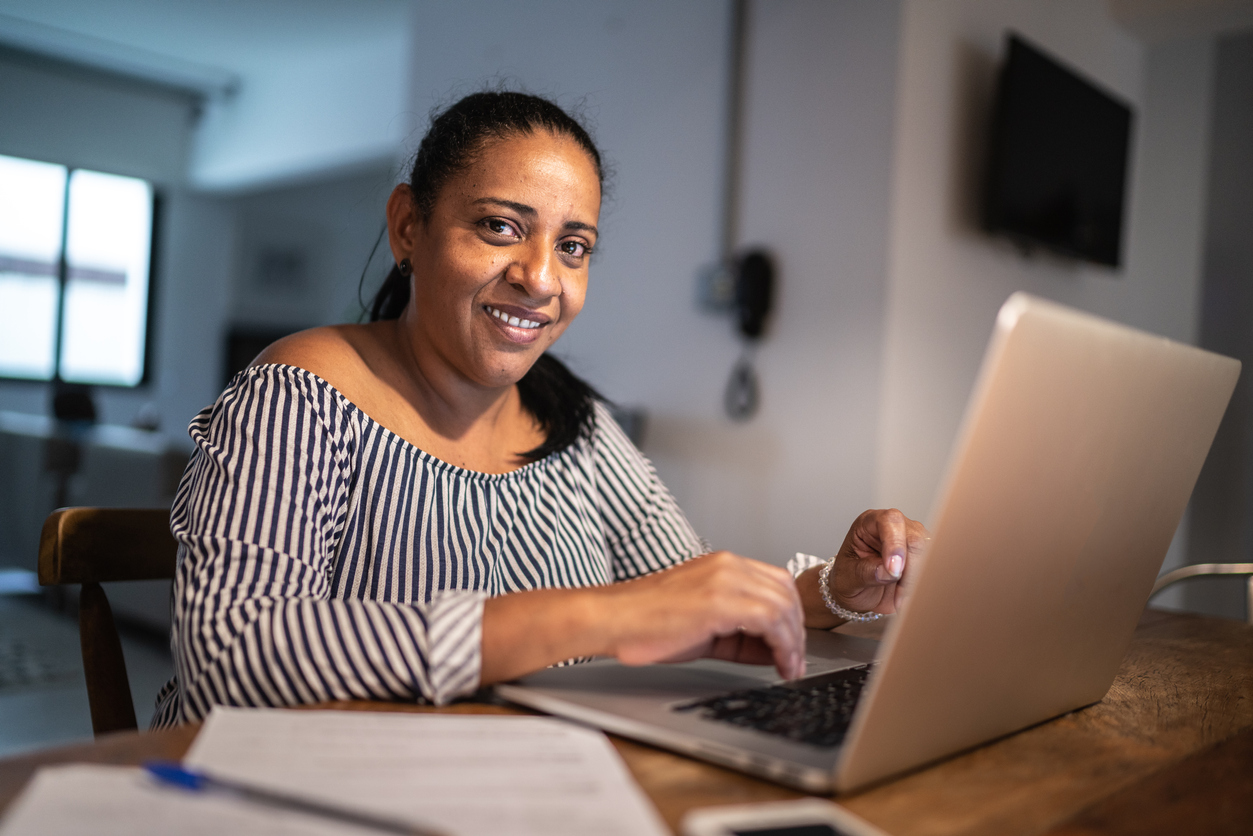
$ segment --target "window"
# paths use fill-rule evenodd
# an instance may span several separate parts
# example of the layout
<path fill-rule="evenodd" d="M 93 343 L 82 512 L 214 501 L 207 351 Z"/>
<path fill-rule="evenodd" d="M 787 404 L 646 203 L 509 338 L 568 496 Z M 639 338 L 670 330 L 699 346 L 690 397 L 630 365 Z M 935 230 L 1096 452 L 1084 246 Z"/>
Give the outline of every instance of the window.
<path fill-rule="evenodd" d="M 154 200 L 151 184 L 143 180 L 0 155 L 0 377 L 128 386 L 142 382 L 145 373 Z"/>

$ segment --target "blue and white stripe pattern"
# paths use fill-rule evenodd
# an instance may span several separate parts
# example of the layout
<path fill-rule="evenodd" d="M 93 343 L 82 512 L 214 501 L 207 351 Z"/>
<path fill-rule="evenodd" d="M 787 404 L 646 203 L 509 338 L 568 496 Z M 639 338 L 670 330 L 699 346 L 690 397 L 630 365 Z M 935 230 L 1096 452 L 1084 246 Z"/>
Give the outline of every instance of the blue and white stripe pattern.
<path fill-rule="evenodd" d="M 442 704 L 479 686 L 482 604 L 487 597 L 527 589 L 584 587 L 624 580 L 668 567 L 706 550 L 652 468 L 598 403 L 593 430 L 565 450 L 504 475 L 463 470 L 430 456 L 378 424 L 317 375 L 288 365 L 260 365 L 241 372 L 214 405 L 194 418 L 189 432 L 197 448 L 174 499 L 171 526 L 179 545 L 171 630 L 177 675 L 159 696 L 154 728 L 205 717 L 213 704 L 271 706 L 345 699 L 425 700 Z"/>

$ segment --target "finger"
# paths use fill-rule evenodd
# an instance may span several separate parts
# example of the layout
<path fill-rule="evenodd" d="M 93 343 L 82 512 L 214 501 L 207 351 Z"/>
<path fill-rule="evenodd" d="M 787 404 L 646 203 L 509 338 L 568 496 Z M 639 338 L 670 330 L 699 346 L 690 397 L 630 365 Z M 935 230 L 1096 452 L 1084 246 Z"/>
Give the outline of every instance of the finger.
<path fill-rule="evenodd" d="M 764 598 L 779 607 L 796 607 L 798 611 L 802 611 L 799 593 L 794 578 L 786 569 L 759 561 L 727 554 L 734 561 L 729 567 L 734 570 L 731 574 L 722 576 L 733 586 L 732 598 L 744 601 Z"/>
<path fill-rule="evenodd" d="M 774 650 L 763 638 L 757 636 L 743 635 L 738 643 L 736 661 L 749 664 L 774 664 L 776 669 L 783 679 L 797 679 L 805 674 L 803 647 L 799 654 L 799 659 L 793 662 L 790 668 L 785 669 L 780 666 Z"/>
<path fill-rule="evenodd" d="M 911 592 L 912 584 L 916 581 L 919 570 L 925 562 L 931 543 L 932 538 L 929 531 L 919 522 L 910 520 L 909 547 L 909 555 L 905 572 L 894 590 L 894 600 L 896 608 L 900 610 L 905 600 Z"/>
<path fill-rule="evenodd" d="M 783 568 L 755 561 L 749 561 L 756 570 L 760 578 L 760 585 L 757 590 L 758 594 L 768 597 L 774 606 L 786 613 L 786 627 L 792 634 L 792 644 L 798 645 L 803 649 L 805 637 L 804 616 L 804 609 L 795 578 Z"/>
<path fill-rule="evenodd" d="M 741 589 L 736 601 L 729 602 L 724 614 L 733 618 L 734 627 L 724 627 L 720 631 L 722 638 L 715 640 L 715 649 L 720 653 L 732 652 L 739 647 L 726 639 L 752 638 L 769 649 L 768 655 L 763 659 L 757 654 L 751 661 L 758 663 L 773 662 L 782 677 L 790 679 L 802 675 L 804 667 L 804 651 L 805 637 L 802 606 L 793 582 L 789 588 L 778 588 L 771 584 L 754 583 Z"/>
<path fill-rule="evenodd" d="M 917 554 L 924 554 L 929 546 L 931 539 L 930 533 L 926 527 L 919 522 L 912 520 L 907 520 L 908 528 L 908 548 L 910 556 Z"/>
<path fill-rule="evenodd" d="M 760 638 L 756 644 L 758 651 L 765 645 L 770 651 L 766 658 L 755 657 L 758 663 L 773 661 L 782 676 L 790 678 L 799 675 L 804 665 L 804 640 L 803 611 L 798 591 L 790 574 L 782 568 L 723 552 L 709 555 L 689 562 L 687 571 L 674 574 L 668 580 L 681 584 L 685 575 L 697 574 L 705 579 L 705 588 L 693 598 L 686 591 L 682 596 L 698 610 L 705 610 L 705 616 L 697 618 L 713 630 L 713 635 L 707 634 L 707 652 L 723 658 L 737 647 L 739 632 Z"/>
<path fill-rule="evenodd" d="M 845 590 L 861 589 L 888 585 L 897 582 L 898 578 L 894 577 L 882 561 L 876 558 L 844 559 L 837 557 L 837 569 L 844 569 L 840 574 L 846 577 L 851 574 L 852 583 L 841 583 L 841 587 Z"/>
<path fill-rule="evenodd" d="M 717 638 L 709 654 L 711 658 L 748 664 L 774 664 L 774 650 L 760 637 L 737 632 L 736 634 Z"/>
<path fill-rule="evenodd" d="M 899 510 L 893 508 L 878 514 L 876 519 L 880 544 L 880 557 L 888 578 L 881 578 L 881 582 L 890 582 L 899 579 L 904 572 L 906 559 L 908 553 L 909 521 Z"/>
<path fill-rule="evenodd" d="M 802 614 L 798 606 L 790 606 L 781 611 L 759 613 L 745 625 L 745 633 L 750 636 L 759 636 L 771 649 L 775 667 L 784 679 L 793 679 L 803 675 L 805 663 L 804 659 L 805 639 Z"/>
<path fill-rule="evenodd" d="M 754 560 L 746 561 L 759 581 L 784 594 L 790 595 L 795 592 L 795 578 L 786 569 Z"/>

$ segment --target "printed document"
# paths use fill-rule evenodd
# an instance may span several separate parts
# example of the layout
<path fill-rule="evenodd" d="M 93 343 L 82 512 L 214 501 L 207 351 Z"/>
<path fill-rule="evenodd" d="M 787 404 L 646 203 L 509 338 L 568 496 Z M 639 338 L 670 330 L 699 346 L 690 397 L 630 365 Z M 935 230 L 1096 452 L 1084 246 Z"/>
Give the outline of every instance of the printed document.
<path fill-rule="evenodd" d="M 235 799 L 214 794 L 194 793 L 160 785 L 141 768 L 88 764 L 72 764 L 44 767 L 9 808 L 0 827 L 1 836 L 146 836 L 150 834 L 178 834 L 182 836 L 219 836 L 223 834 L 241 834 L 247 836 L 378 836 L 377 832 L 283 810 L 243 803 Z"/>
<path fill-rule="evenodd" d="M 590 833 L 629 836 L 663 836 L 668 830 L 603 733 L 544 717 L 418 714 L 382 712 L 214 708 L 183 763 L 220 778 L 347 808 L 395 817 L 460 836 L 558 836 Z M 126 825 L 116 832 L 139 834 L 178 831 L 203 832 L 297 833 L 300 824 L 319 833 L 357 834 L 367 831 L 286 811 L 272 811 L 244 801 L 160 787 L 133 768 L 76 766 L 44 769 L 12 809 L 0 834 L 106 831 L 113 820 Z"/>
<path fill-rule="evenodd" d="M 668 832 L 604 734 L 550 718 L 536 717 L 265 709 L 215 708 L 184 761 L 188 766 L 250 784 L 424 822 L 463 836 L 590 834 L 663 834 Z"/>

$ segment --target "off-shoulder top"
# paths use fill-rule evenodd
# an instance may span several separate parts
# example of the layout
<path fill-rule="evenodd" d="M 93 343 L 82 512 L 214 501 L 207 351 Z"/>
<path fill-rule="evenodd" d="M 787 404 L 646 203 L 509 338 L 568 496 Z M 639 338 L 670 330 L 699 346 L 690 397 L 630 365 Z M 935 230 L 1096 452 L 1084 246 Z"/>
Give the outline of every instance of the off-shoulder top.
<path fill-rule="evenodd" d="M 574 588 L 625 580 L 668 567 L 706 550 L 650 463 L 628 440 L 601 403 L 596 405 L 593 425 L 572 446 L 507 474 L 488 474 L 462 469 L 431 456 L 375 422 L 322 378 L 294 366 L 269 364 L 249 368 L 237 376 L 214 404 L 197 415 L 188 429 L 196 447 L 172 505 L 171 528 L 179 544 L 173 595 L 172 641 L 177 674 L 159 695 L 154 728 L 205 717 L 212 705 L 271 706 L 345 699 L 424 700 L 439 704 L 473 691 L 479 685 L 482 605 L 489 596 L 538 588 Z"/>

